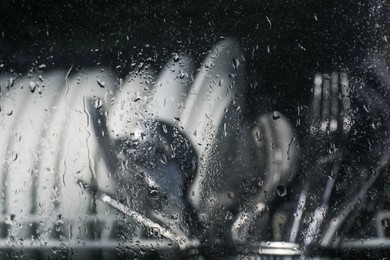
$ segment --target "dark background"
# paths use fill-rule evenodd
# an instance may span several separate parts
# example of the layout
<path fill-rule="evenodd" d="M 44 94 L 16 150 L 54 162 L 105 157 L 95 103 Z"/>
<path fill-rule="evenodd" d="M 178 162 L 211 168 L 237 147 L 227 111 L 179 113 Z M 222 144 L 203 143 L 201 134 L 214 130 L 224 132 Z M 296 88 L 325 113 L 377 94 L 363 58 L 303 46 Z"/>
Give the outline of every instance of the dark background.
<path fill-rule="evenodd" d="M 248 114 L 256 114 L 260 110 L 278 109 L 288 114 L 297 114 L 297 105 L 304 105 L 308 102 L 313 74 L 317 71 L 326 72 L 345 69 L 352 72 L 361 69 L 362 63 L 369 52 L 383 51 L 386 42 L 384 36 L 388 35 L 389 22 L 387 13 L 388 7 L 385 1 L 331 1 L 319 0 L 285 1 L 275 0 L 253 1 L 168 1 L 161 3 L 153 1 L 103 1 L 81 0 L 68 3 L 47 0 L 49 1 L 0 1 L 0 57 L 1 71 L 14 71 L 22 73 L 36 68 L 43 63 L 50 69 L 57 68 L 106 66 L 116 71 L 119 76 L 125 76 L 141 62 L 152 64 L 157 69 L 175 53 L 189 53 L 199 64 L 213 45 L 222 37 L 233 37 L 240 43 L 247 61 L 248 93 Z"/>

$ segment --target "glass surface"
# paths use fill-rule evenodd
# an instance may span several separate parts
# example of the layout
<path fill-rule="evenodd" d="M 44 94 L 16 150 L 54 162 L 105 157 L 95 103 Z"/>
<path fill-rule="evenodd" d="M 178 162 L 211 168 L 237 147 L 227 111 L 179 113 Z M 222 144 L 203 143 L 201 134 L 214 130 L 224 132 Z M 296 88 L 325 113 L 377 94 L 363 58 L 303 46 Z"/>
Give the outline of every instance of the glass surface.
<path fill-rule="evenodd" d="M 390 180 L 389 176 L 390 84 L 388 44 L 390 5 L 385 1 L 228 1 L 220 2 L 194 1 L 155 3 L 148 1 L 137 2 L 77 1 L 73 3 L 24 1 L 17 3 L 2 1 L 0 5 L 0 252 L 0 258 L 29 259 L 321 259 L 385 258 L 390 248 Z"/>

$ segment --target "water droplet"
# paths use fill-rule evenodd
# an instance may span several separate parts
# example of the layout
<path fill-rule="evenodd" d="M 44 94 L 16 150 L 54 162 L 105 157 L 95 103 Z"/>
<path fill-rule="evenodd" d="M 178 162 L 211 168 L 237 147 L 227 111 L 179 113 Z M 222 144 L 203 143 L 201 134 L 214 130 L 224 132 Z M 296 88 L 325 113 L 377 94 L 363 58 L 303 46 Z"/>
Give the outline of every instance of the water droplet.
<path fill-rule="evenodd" d="M 39 75 L 38 77 L 41 82 L 43 82 L 43 78 L 42 75 Z"/>
<path fill-rule="evenodd" d="M 234 192 L 228 192 L 228 198 L 233 199 L 234 197 Z"/>
<path fill-rule="evenodd" d="M 150 190 L 150 192 L 149 192 L 151 196 L 154 196 L 158 194 L 158 192 L 156 188 L 152 187 Z"/>
<path fill-rule="evenodd" d="M 185 72 L 184 74 L 183 70 L 179 70 L 179 78 L 182 79 L 185 77 Z"/>
<path fill-rule="evenodd" d="M 41 66 L 40 64 L 38 68 L 41 69 L 46 68 L 46 65 L 45 64 L 41 64 Z"/>
<path fill-rule="evenodd" d="M 14 79 L 12 76 L 9 80 L 9 87 L 12 87 L 14 83 Z"/>
<path fill-rule="evenodd" d="M 218 85 L 221 86 L 223 85 L 223 79 L 220 79 Z"/>
<path fill-rule="evenodd" d="M 177 53 L 172 53 L 173 59 L 174 62 L 178 62 L 181 58 Z"/>
<path fill-rule="evenodd" d="M 225 220 L 229 220 L 233 219 L 233 214 L 229 211 L 227 211 L 227 213 L 225 217 Z"/>
<path fill-rule="evenodd" d="M 16 216 L 13 214 L 10 215 L 10 216 L 6 218 L 5 223 L 9 225 L 14 225 L 15 223 L 15 221 L 14 220 Z M 11 239 L 11 236 L 10 237 Z"/>
<path fill-rule="evenodd" d="M 31 80 L 29 84 L 30 90 L 33 94 L 37 86 L 36 82 L 32 81 Z"/>
<path fill-rule="evenodd" d="M 168 162 L 167 157 L 165 153 L 161 153 L 161 161 L 163 164 L 167 164 Z"/>
<path fill-rule="evenodd" d="M 167 127 L 166 124 L 162 124 L 162 128 L 164 133 L 168 133 Z"/>
<path fill-rule="evenodd" d="M 105 82 L 99 79 L 97 79 L 97 82 L 100 87 L 103 88 L 105 87 Z"/>
<path fill-rule="evenodd" d="M 281 115 L 278 111 L 274 111 L 272 116 L 273 120 L 276 120 L 280 118 L 281 116 Z"/>
<path fill-rule="evenodd" d="M 261 142 L 261 132 L 257 130 L 256 132 L 255 130 L 255 138 L 257 142 Z"/>
<path fill-rule="evenodd" d="M 382 220 L 381 223 L 383 228 L 388 228 L 390 225 L 389 224 L 389 220 Z"/>
<path fill-rule="evenodd" d="M 238 69 L 238 68 L 240 64 L 239 59 L 235 58 L 234 60 L 233 58 L 233 67 L 234 69 Z"/>
<path fill-rule="evenodd" d="M 307 49 L 305 47 L 298 43 L 298 47 L 303 50 L 305 51 Z"/>
<path fill-rule="evenodd" d="M 99 98 L 95 99 L 95 100 L 94 104 L 96 109 L 100 109 L 103 105 L 103 103 L 101 99 Z"/>
<path fill-rule="evenodd" d="M 287 191 L 285 187 L 286 186 L 280 185 L 278 186 L 277 187 L 277 192 L 280 197 L 283 197 L 287 195 Z"/>
<path fill-rule="evenodd" d="M 266 16 L 267 22 L 269 23 L 270 29 L 270 31 L 272 27 L 272 23 L 268 16 Z"/>
<path fill-rule="evenodd" d="M 12 152 L 11 155 L 11 159 L 14 161 L 16 161 L 18 157 L 18 153 L 14 152 Z"/>
<path fill-rule="evenodd" d="M 57 224 L 64 224 L 64 221 L 62 215 L 58 215 L 57 218 L 56 222 L 54 223 Z"/>

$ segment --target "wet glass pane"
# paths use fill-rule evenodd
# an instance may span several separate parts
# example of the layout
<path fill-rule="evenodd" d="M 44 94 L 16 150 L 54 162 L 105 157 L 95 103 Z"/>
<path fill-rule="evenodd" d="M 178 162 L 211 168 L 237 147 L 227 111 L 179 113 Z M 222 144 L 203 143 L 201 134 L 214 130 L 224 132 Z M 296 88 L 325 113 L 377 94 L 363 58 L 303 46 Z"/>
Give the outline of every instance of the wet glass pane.
<path fill-rule="evenodd" d="M 388 42 L 390 5 L 385 1 L 228 1 L 194 1 L 154 3 L 150 1 L 135 2 L 77 1 L 70 3 L 44 1 L 0 2 L 0 35 L 0 259 L 211 259 L 377 259 L 386 256 L 390 248 L 389 137 L 390 122 L 389 91 L 390 84 Z"/>

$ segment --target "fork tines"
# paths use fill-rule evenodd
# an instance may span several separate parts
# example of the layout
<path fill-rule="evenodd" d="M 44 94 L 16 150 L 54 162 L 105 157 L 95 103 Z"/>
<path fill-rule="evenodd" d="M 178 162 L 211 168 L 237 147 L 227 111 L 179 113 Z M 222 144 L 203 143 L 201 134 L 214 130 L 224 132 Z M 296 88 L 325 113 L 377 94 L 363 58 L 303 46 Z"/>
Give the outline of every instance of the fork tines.
<path fill-rule="evenodd" d="M 310 130 L 310 134 L 327 132 L 334 133 L 339 129 L 344 135 L 350 131 L 352 120 L 351 115 L 350 87 L 347 72 L 336 73 L 338 72 L 333 72 L 331 73 L 319 73 L 315 74 L 313 92 L 312 115 Z M 343 126 L 340 128 L 340 124 Z"/>

